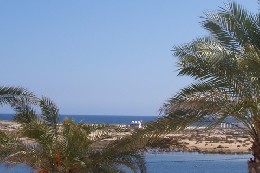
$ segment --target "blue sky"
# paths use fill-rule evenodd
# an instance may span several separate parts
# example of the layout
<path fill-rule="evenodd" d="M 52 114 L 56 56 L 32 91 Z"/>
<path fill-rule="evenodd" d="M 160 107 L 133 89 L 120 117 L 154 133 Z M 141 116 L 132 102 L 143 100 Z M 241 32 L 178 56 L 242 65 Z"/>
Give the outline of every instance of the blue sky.
<path fill-rule="evenodd" d="M 216 10 L 227 1 L 217 0 L 212 1 L 206 0 L 199 0 L 195 1 L 185 0 L 180 1 L 166 0 L 161 1 L 157 0 L 80 0 L 74 1 L 64 0 L 46 1 L 25 0 L 21 1 L 17 0 L 7 1 L 1 0 L 0 5 L 0 60 L 1 64 L 0 73 L 1 86 L 21 86 L 33 91 L 38 97 L 45 96 L 49 97 L 59 106 L 61 114 L 124 115 L 158 115 L 158 110 L 163 103 L 180 89 L 190 83 L 190 79 L 183 77 L 178 77 L 171 50 L 173 45 L 189 42 L 197 37 L 207 35 L 206 31 L 200 27 L 202 12 Z M 237 1 L 250 11 L 257 12 L 258 5 L 256 0 L 244 1 Z M 2 107 L 0 112 L 4 113 L 12 111 L 7 107 Z"/>

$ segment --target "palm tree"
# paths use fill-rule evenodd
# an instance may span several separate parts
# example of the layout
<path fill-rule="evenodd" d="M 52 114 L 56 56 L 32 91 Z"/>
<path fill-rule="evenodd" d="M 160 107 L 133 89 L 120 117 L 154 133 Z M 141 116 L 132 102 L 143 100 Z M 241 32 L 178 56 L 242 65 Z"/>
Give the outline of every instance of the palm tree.
<path fill-rule="evenodd" d="M 106 133 L 106 127 L 101 125 L 95 125 L 77 124 L 67 118 L 62 124 L 58 125 L 59 110 L 55 104 L 49 98 L 43 98 L 38 102 L 42 113 L 39 115 L 33 115 L 34 119 L 23 121 L 22 135 L 34 141 L 31 143 L 22 145 L 19 149 L 7 154 L 3 160 L 4 162 L 16 164 L 19 163 L 23 163 L 27 165 L 38 172 L 51 173 L 56 173 L 60 172 L 65 173 L 74 173 L 87 172 L 91 173 L 106 172 L 124 172 L 124 169 L 132 170 L 134 172 L 140 171 L 145 173 L 144 159 L 141 154 L 135 151 L 119 151 L 111 150 L 109 147 L 97 148 L 94 143 L 101 141 Z M 27 111 L 19 115 L 26 115 L 28 109 L 19 109 Z M 29 111 L 32 115 L 36 111 Z"/>
<path fill-rule="evenodd" d="M 142 148 L 152 139 L 168 132 L 181 130 L 195 123 L 199 125 L 205 124 L 212 129 L 218 124 L 230 116 L 243 123 L 246 128 L 243 129 L 253 138 L 252 153 L 260 163 L 260 64 L 260 15 L 251 13 L 247 11 L 241 6 L 234 2 L 225 4 L 225 7 L 217 11 L 205 13 L 202 23 L 202 27 L 209 31 L 210 35 L 206 37 L 196 39 L 189 43 L 173 47 L 174 56 L 177 57 L 178 72 L 180 76 L 188 76 L 192 78 L 194 83 L 180 90 L 175 96 L 171 98 L 161 107 L 160 111 L 164 116 L 156 121 L 148 124 L 146 128 L 135 133 L 130 137 L 136 139 L 134 143 L 139 143 L 138 147 Z M 125 141 L 129 140 L 130 136 Z M 127 144 L 132 147 L 130 143 Z"/>
<path fill-rule="evenodd" d="M 252 151 L 257 160 L 260 161 L 260 65 L 260 18 L 259 14 L 251 14 L 242 7 L 234 2 L 226 4 L 225 8 L 221 8 L 218 12 L 207 12 L 201 25 L 211 34 L 207 37 L 196 39 L 189 43 L 174 47 L 173 51 L 175 56 L 178 58 L 177 65 L 179 69 L 179 75 L 184 75 L 193 78 L 195 82 L 189 86 L 182 89 L 173 97 L 167 101 L 161 109 L 165 117 L 159 119 L 155 127 L 149 127 L 153 129 L 158 128 L 162 132 L 166 132 L 173 129 L 175 130 L 182 129 L 196 122 L 207 123 L 209 127 L 214 127 L 226 118 L 230 116 L 243 123 L 246 128 L 245 130 L 253 139 Z"/>
<path fill-rule="evenodd" d="M 6 104 L 8 104 L 16 110 L 16 108 L 23 104 L 35 104 L 37 101 L 37 99 L 31 91 L 30 93 L 27 89 L 19 87 L 11 87 L 1 86 L 0 89 L 0 106 L 2 106 Z M 1 163 L 3 161 L 2 159 L 13 153 L 17 152 L 22 148 L 23 144 L 18 140 L 17 135 L 18 134 L 14 134 L 0 130 L 0 159 Z"/>

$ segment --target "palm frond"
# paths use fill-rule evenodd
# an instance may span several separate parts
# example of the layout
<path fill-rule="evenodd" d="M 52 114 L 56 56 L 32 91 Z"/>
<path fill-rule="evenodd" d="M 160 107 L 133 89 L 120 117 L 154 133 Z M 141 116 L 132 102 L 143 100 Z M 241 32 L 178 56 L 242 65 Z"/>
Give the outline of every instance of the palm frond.
<path fill-rule="evenodd" d="M 26 149 L 26 145 L 18 138 L 18 135 L 10 132 L 0 131 L 0 162 L 5 164 L 8 165 L 14 165 L 23 163 L 23 162 L 22 158 L 16 156 L 23 154 Z"/>
<path fill-rule="evenodd" d="M 23 127 L 22 132 L 25 136 L 35 140 L 40 144 L 46 144 L 52 142 L 55 135 L 54 130 L 44 122 L 38 119 L 35 120 L 29 123 L 23 124 Z"/>
<path fill-rule="evenodd" d="M 29 123 L 37 119 L 37 116 L 36 111 L 29 105 L 27 104 L 23 105 L 25 104 L 20 105 L 20 104 L 14 107 L 15 111 L 16 112 L 14 117 L 14 121 L 16 121 L 20 123 Z"/>
<path fill-rule="evenodd" d="M 0 89 L 0 105 L 7 104 L 11 104 L 11 106 L 13 106 L 19 103 L 23 102 L 32 103 L 36 103 L 38 99 L 35 96 L 32 92 L 30 92 L 26 89 L 19 87 L 9 87 L 1 86 Z"/>
<path fill-rule="evenodd" d="M 42 116 L 45 121 L 49 124 L 54 127 L 56 127 L 56 126 L 59 121 L 59 110 L 58 108 L 53 101 L 52 102 L 49 98 L 43 97 L 40 101 L 40 107 L 42 112 Z"/>
<path fill-rule="evenodd" d="M 241 50 L 241 46 L 246 43 L 250 43 L 255 45 L 259 45 L 259 28 L 257 20 L 258 20 L 257 16 L 249 13 L 240 5 L 234 2 L 232 3 L 226 3 L 226 7 L 216 12 L 207 12 L 205 19 L 202 24 L 205 29 L 209 30 L 212 35 L 218 40 L 227 48 L 235 52 Z"/>

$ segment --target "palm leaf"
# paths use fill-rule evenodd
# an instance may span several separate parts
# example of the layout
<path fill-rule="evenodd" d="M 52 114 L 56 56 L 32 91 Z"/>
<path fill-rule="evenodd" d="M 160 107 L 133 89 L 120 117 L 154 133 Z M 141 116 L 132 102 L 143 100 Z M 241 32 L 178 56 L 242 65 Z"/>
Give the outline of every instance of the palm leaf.
<path fill-rule="evenodd" d="M 20 104 L 16 106 L 15 107 L 15 111 L 16 113 L 14 117 L 14 121 L 16 121 L 20 123 L 29 123 L 37 119 L 37 115 L 35 110 L 29 105 L 28 104 L 24 105 L 25 104 L 20 105 Z"/>
<path fill-rule="evenodd" d="M 19 87 L 7 87 L 3 86 L 1 87 L 0 88 L 0 105 L 7 104 L 16 105 L 17 103 L 26 102 L 31 103 L 35 103 L 37 102 L 37 98 L 35 97 L 33 93 L 30 92 L 26 89 Z"/>
<path fill-rule="evenodd" d="M 49 98 L 43 97 L 40 101 L 40 107 L 42 112 L 42 116 L 45 121 L 49 124 L 56 128 L 56 126 L 59 121 L 59 110 L 53 101 L 52 102 Z"/>

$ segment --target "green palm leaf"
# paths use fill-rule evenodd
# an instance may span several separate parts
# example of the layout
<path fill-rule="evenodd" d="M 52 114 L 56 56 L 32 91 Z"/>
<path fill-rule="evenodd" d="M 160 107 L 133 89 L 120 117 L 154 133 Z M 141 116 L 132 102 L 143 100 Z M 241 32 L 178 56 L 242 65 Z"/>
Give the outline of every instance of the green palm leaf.
<path fill-rule="evenodd" d="M 18 103 L 24 102 L 35 103 L 37 102 L 37 98 L 34 95 L 34 94 L 23 88 L 19 87 L 6 87 L 2 86 L 1 88 L 0 86 L 0 105 L 6 104 L 10 104 L 14 106 L 15 105 Z"/>
<path fill-rule="evenodd" d="M 40 101 L 40 106 L 42 113 L 42 118 L 49 124 L 56 128 L 57 123 L 59 122 L 59 110 L 58 108 L 53 101 L 52 102 L 49 98 L 43 97 Z"/>
<path fill-rule="evenodd" d="M 217 11 L 205 13 L 202 24 L 205 29 L 209 31 L 210 35 L 206 37 L 196 39 L 189 43 L 173 47 L 173 54 L 177 59 L 178 72 L 180 76 L 189 76 L 195 81 L 188 86 L 182 89 L 171 98 L 162 106 L 160 110 L 163 116 L 156 121 L 148 124 L 144 129 L 136 131 L 129 137 L 114 145 L 118 148 L 125 145 L 130 149 L 137 148 L 144 148 L 149 141 L 156 140 L 160 135 L 174 131 L 182 130 L 191 125 L 201 125 L 213 128 L 230 116 L 243 123 L 246 128 L 242 129 L 250 135 L 254 141 L 253 153 L 260 161 L 260 77 L 260 37 L 259 14 L 256 15 L 249 12 L 239 5 L 235 3 L 228 3 L 225 7 Z"/>

